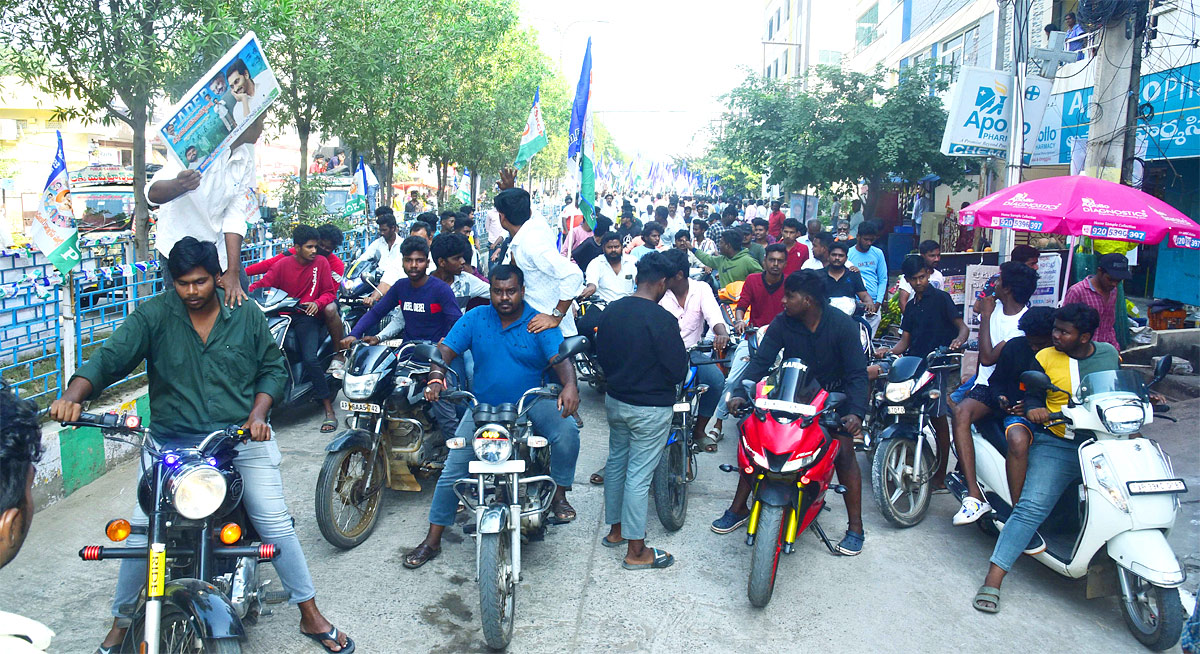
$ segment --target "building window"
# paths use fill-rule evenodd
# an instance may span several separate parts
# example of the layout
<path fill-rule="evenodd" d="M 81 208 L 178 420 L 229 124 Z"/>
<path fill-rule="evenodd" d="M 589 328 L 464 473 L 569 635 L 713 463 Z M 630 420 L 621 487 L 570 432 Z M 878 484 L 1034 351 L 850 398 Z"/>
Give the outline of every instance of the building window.
<path fill-rule="evenodd" d="M 856 38 L 855 49 L 856 53 L 861 51 L 877 40 L 879 39 L 878 20 L 878 3 L 875 3 L 864 13 L 859 17 L 856 23 Z"/>
<path fill-rule="evenodd" d="M 956 81 L 959 68 L 964 65 L 973 67 L 979 63 L 982 45 L 980 41 L 980 28 L 977 24 L 964 32 L 942 43 L 939 49 L 939 64 L 951 67 L 951 76 L 950 81 Z"/>
<path fill-rule="evenodd" d="M 783 76 L 788 76 L 789 51 L 785 50 L 783 54 Z"/>
<path fill-rule="evenodd" d="M 773 19 L 768 21 L 767 40 L 769 41 L 773 39 L 774 33 L 774 23 Z"/>
<path fill-rule="evenodd" d="M 790 19 L 791 0 L 788 0 L 785 4 L 785 14 L 784 19 Z"/>
<path fill-rule="evenodd" d="M 775 13 L 775 28 L 777 32 L 780 29 L 781 25 L 781 10 L 777 9 Z"/>

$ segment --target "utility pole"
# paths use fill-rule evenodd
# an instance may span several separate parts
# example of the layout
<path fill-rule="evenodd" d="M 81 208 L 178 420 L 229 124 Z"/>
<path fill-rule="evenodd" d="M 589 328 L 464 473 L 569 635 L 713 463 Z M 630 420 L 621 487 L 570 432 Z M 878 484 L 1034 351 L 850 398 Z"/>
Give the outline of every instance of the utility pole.
<path fill-rule="evenodd" d="M 1141 67 L 1143 47 L 1149 8 L 1149 0 L 1139 0 L 1130 19 L 1133 25 L 1133 40 L 1126 110 L 1125 131 L 1122 152 L 1122 161 L 1120 183 L 1133 187 L 1133 171 L 1136 152 L 1137 121 L 1139 116 Z"/>
<path fill-rule="evenodd" d="M 1104 25 L 1096 58 L 1095 86 L 1089 107 L 1090 119 L 1086 155 L 1083 172 L 1092 177 L 1119 183 L 1125 177 L 1124 162 L 1132 157 L 1136 140 L 1136 121 L 1138 102 L 1140 95 L 1140 53 L 1145 17 L 1148 10 L 1147 0 L 1138 0 L 1133 11 Z"/>
<path fill-rule="evenodd" d="M 1025 122 L 1022 98 L 1026 84 L 1028 54 L 1028 31 L 1020 28 L 1028 24 L 1028 16 L 1032 0 L 1014 0 L 1013 5 L 1013 18 L 1011 22 L 1014 83 L 1009 93 L 1010 110 L 1007 161 L 1005 187 L 1015 186 L 1021 182 L 1024 138 L 1023 127 Z M 1004 260 L 1013 247 L 1013 231 L 1006 229 L 996 230 L 996 250 Z"/>

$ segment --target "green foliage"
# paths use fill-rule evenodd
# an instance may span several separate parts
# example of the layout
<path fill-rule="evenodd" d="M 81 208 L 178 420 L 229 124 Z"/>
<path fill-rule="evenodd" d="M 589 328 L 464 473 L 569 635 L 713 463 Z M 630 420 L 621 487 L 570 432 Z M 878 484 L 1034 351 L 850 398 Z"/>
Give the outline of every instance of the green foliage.
<path fill-rule="evenodd" d="M 769 173 L 769 182 L 793 191 L 810 187 L 836 193 L 857 192 L 860 179 L 868 183 L 867 214 L 872 213 L 874 201 L 893 175 L 912 182 L 932 173 L 941 177 L 942 182 L 958 187 L 967 183 L 962 162 L 939 153 L 939 145 L 947 116 L 938 97 L 929 92 L 946 90 L 946 75 L 938 75 L 936 67 L 921 65 L 901 71 L 897 84 L 886 86 L 887 73 L 880 67 L 868 74 L 819 65 L 807 91 L 798 83 L 751 77 L 727 96 L 728 105 L 723 132 L 717 140 L 713 157 L 727 159 L 728 167 L 754 173 L 748 181 L 757 187 L 757 172 Z"/>

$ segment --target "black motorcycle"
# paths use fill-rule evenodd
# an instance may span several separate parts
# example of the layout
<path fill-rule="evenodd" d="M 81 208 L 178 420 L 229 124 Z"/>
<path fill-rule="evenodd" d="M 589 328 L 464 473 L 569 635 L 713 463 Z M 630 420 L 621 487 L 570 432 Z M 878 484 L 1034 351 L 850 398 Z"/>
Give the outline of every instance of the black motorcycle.
<path fill-rule="evenodd" d="M 588 345 L 586 349 L 573 357 L 573 362 L 579 382 L 585 382 L 598 392 L 603 394 L 606 390 L 606 379 L 603 371 L 599 364 L 595 348 L 595 334 L 580 334 L 587 339 Z M 607 301 L 594 297 L 583 299 L 577 299 L 579 307 L 579 315 L 576 319 L 577 321 L 590 311 L 603 311 L 607 305 Z"/>
<path fill-rule="evenodd" d="M 376 526 L 383 500 L 385 486 L 394 490 L 420 491 L 422 487 L 413 474 L 438 467 L 446 452 L 429 452 L 431 442 L 441 443 L 429 404 L 422 394 L 430 371 L 428 359 L 418 355 L 419 341 L 404 342 L 396 339 L 383 341 L 376 345 L 359 342 L 350 350 L 342 390 L 346 398 L 338 406 L 349 414 L 345 419 L 346 429 L 336 435 L 326 447 L 327 455 L 317 481 L 315 496 L 317 523 L 322 533 L 331 544 L 344 549 L 353 548 L 366 540 Z M 456 382 L 455 372 L 450 368 L 451 381 Z"/>
<path fill-rule="evenodd" d="M 278 553 L 274 545 L 262 544 L 242 505 L 243 481 L 233 462 L 238 453 L 235 447 L 250 436 L 236 425 L 211 433 L 196 446 L 163 450 L 149 436 L 136 415 L 83 413 L 78 421 L 61 423 L 65 426 L 100 428 L 107 439 L 134 444 L 140 438 L 142 469 L 137 491 L 139 506 L 149 518 L 148 527 L 134 527 L 125 519 L 111 520 L 105 533 L 114 543 L 126 540 L 134 530 L 148 535 L 148 546 L 138 547 L 83 546 L 78 555 L 87 562 L 114 559 L 144 559 L 148 565 L 147 584 L 136 606 L 128 608 L 128 614 L 133 616 L 122 651 L 173 654 L 210 653 L 237 654 L 245 637 L 244 623 L 257 621 L 264 604 L 287 601 L 287 591 L 269 591 L 257 564 L 272 560 Z"/>
<path fill-rule="evenodd" d="M 349 326 L 354 326 L 362 316 L 366 314 L 370 307 L 365 301 L 368 296 L 377 289 L 383 272 L 376 259 L 365 259 L 351 264 L 338 286 L 338 302 L 341 315 L 344 323 Z M 389 318 L 385 317 L 378 326 L 381 330 L 387 323 Z"/>
<path fill-rule="evenodd" d="M 306 379 L 303 364 L 292 328 L 292 316 L 300 313 L 297 300 L 280 289 L 270 288 L 259 288 L 249 292 L 249 297 L 256 302 L 266 316 L 270 333 L 284 354 L 287 376 L 284 396 L 275 407 L 293 406 L 310 399 L 314 386 L 312 382 Z M 327 385 L 336 393 L 340 379 L 329 371 L 330 362 L 338 350 L 327 331 L 323 331 L 321 340 L 318 346 L 318 362 L 326 378 Z"/>
<path fill-rule="evenodd" d="M 956 378 L 962 355 L 941 347 L 924 357 L 906 356 L 879 362 L 886 375 L 880 377 L 870 399 L 870 409 L 864 430 L 874 451 L 872 458 L 872 485 L 874 497 L 885 519 L 896 527 L 910 527 L 919 523 L 927 511 L 932 493 L 930 482 L 937 466 L 936 445 L 931 413 L 941 398 L 943 389 L 937 382 L 938 374 L 948 374 Z"/>

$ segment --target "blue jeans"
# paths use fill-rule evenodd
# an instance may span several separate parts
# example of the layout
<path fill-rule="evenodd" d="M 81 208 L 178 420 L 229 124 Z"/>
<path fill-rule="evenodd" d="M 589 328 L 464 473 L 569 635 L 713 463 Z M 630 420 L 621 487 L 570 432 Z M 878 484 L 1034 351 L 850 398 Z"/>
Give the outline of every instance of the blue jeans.
<path fill-rule="evenodd" d="M 653 474 L 666 444 L 673 414 L 672 407 L 635 406 L 606 395 L 605 404 L 610 433 L 609 440 L 609 454 L 605 468 L 605 520 L 608 525 L 620 523 L 623 538 L 640 541 L 645 538 L 649 488 Z"/>
<path fill-rule="evenodd" d="M 534 433 L 548 439 L 551 449 L 551 477 L 558 486 L 568 488 L 572 486 L 579 449 L 579 432 L 573 419 L 562 417 L 554 401 L 543 398 L 536 401 L 528 411 Z M 453 490 L 454 483 L 469 476 L 469 462 L 475 458 L 471 439 L 476 428 L 472 412 L 468 410 L 459 424 L 454 436 L 466 439 L 467 447 L 450 450 L 444 467 L 436 485 L 429 513 L 429 520 L 432 525 L 449 526 L 454 522 L 458 500 Z"/>
<path fill-rule="evenodd" d="M 973 376 L 955 389 L 951 394 L 951 400 L 956 404 L 961 403 L 969 391 L 974 387 L 976 376 Z"/>
<path fill-rule="evenodd" d="M 290 596 L 290 603 L 295 604 L 315 598 L 315 591 L 309 570 L 284 499 L 282 480 L 279 468 L 281 454 L 275 440 L 240 444 L 234 463 L 244 482 L 243 502 L 247 515 L 265 543 L 276 545 L 276 554 L 272 562 L 283 586 Z M 122 607 L 135 604 L 147 578 L 147 564 L 145 559 L 123 559 L 120 566 L 116 591 L 112 604 L 112 616 L 117 617 L 133 617 L 122 613 Z M 136 502 L 130 523 L 145 527 L 149 520 Z M 147 535 L 134 533 L 126 541 L 128 547 L 146 547 Z M 193 440 L 190 445 L 199 444 Z"/>
<path fill-rule="evenodd" d="M 1021 496 L 999 536 L 990 561 L 1007 572 L 1028 546 L 1034 534 L 1048 516 L 1066 489 L 1081 479 L 1077 444 L 1051 435 L 1039 428 L 1034 433 L 1034 438 L 1028 454 L 1028 468 Z"/>
<path fill-rule="evenodd" d="M 709 393 L 717 393 L 717 402 L 714 417 L 722 421 L 730 416 L 726 406 L 726 394 L 735 390 L 740 383 L 742 375 L 751 357 L 748 338 L 744 338 L 738 345 L 732 356 L 728 374 L 722 387 L 714 389 L 710 388 Z"/>
<path fill-rule="evenodd" d="M 711 417 L 715 415 L 720 404 L 726 381 L 719 367 L 714 364 L 697 365 L 697 372 L 696 385 L 708 385 L 707 391 L 700 396 L 698 406 L 698 416 Z M 712 361 L 711 356 L 705 359 Z"/>

